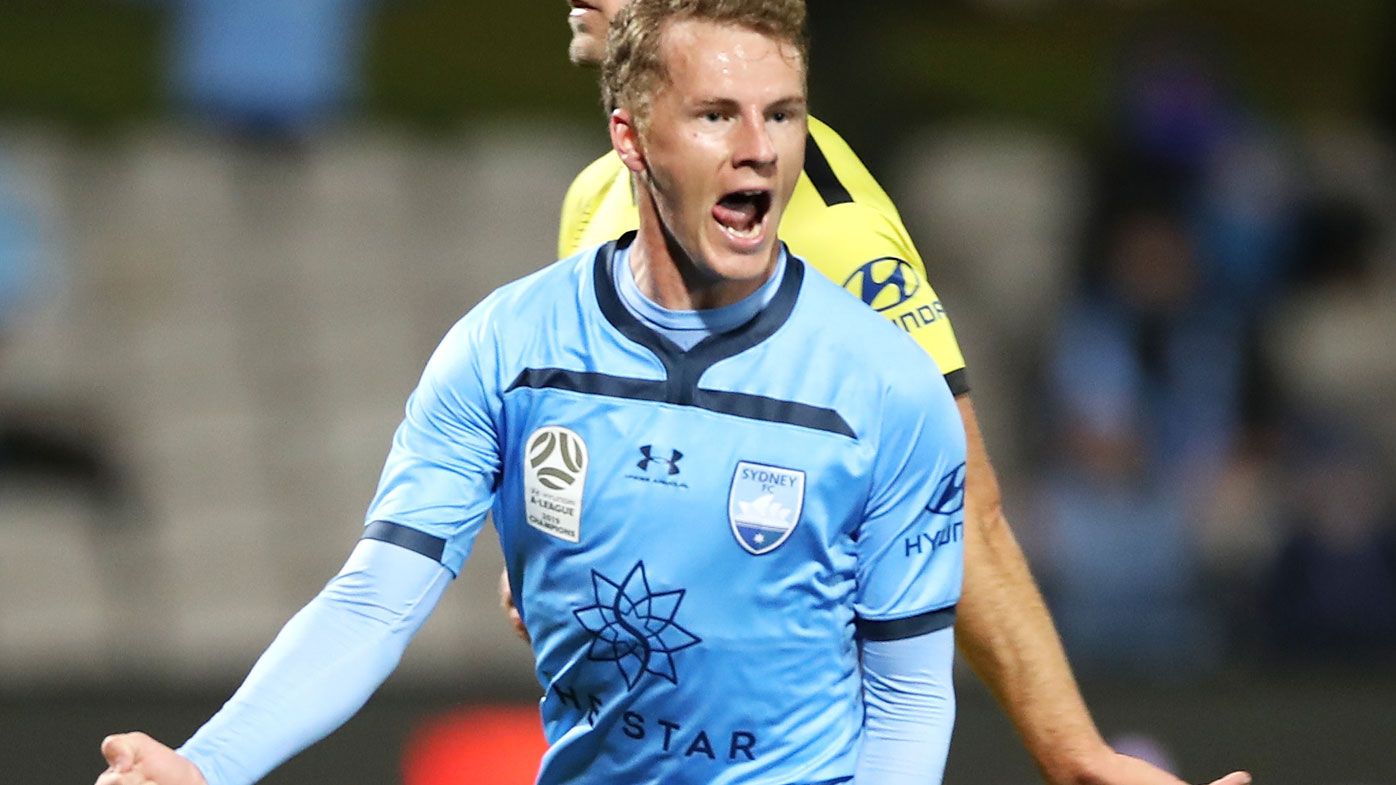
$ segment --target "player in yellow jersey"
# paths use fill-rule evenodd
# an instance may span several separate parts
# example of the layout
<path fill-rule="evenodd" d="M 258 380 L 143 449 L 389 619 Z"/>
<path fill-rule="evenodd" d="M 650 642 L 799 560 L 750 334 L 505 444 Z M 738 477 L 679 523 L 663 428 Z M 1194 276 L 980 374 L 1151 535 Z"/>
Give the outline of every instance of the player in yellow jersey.
<path fill-rule="evenodd" d="M 1021 551 L 1004 516 L 998 483 L 988 458 L 966 384 L 964 361 L 943 307 L 926 278 L 926 269 L 890 199 L 848 146 L 832 129 L 812 117 L 804 171 L 778 232 L 793 252 L 905 329 L 934 357 L 956 397 L 968 439 L 965 577 L 956 626 L 957 645 L 1009 715 L 1046 780 L 1054 785 L 1184 785 L 1179 779 L 1142 760 L 1115 752 L 1102 738 L 1084 704 L 1052 622 Z M 587 167 L 574 181 L 564 200 L 558 254 L 564 257 L 635 228 L 638 221 L 628 171 L 612 152 Z M 608 23 L 628 0 L 570 0 L 571 60 L 580 65 L 597 65 L 604 59 Z M 1232 772 L 1211 785 L 1245 785 L 1252 779 L 1246 772 Z M 513 614 L 505 584 L 505 607 Z"/>

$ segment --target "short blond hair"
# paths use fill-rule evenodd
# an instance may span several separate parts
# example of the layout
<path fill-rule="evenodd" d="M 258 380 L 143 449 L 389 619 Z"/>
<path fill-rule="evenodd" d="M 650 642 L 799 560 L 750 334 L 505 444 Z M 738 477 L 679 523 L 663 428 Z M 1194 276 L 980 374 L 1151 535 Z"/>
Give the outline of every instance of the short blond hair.
<path fill-rule="evenodd" d="M 642 124 L 648 112 L 650 99 L 656 86 L 668 78 L 661 51 L 665 25 L 675 22 L 693 20 L 735 26 L 762 34 L 797 49 L 803 71 L 808 72 L 809 42 L 806 27 L 807 12 L 804 0 L 633 0 L 613 19 L 608 33 L 607 50 L 601 73 L 603 106 L 608 114 L 621 106 L 630 109 Z"/>

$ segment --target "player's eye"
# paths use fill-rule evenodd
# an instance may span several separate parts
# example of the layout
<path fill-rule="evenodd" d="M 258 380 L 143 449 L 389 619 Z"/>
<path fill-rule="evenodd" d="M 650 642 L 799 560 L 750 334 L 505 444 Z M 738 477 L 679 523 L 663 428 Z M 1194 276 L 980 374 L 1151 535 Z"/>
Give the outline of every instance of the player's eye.
<path fill-rule="evenodd" d="M 708 111 L 703 118 L 709 122 L 719 122 L 723 119 L 723 115 L 717 111 Z"/>
<path fill-rule="evenodd" d="M 782 123 L 786 122 L 789 118 L 789 114 L 784 111 L 778 111 L 772 114 L 772 118 L 775 122 Z"/>

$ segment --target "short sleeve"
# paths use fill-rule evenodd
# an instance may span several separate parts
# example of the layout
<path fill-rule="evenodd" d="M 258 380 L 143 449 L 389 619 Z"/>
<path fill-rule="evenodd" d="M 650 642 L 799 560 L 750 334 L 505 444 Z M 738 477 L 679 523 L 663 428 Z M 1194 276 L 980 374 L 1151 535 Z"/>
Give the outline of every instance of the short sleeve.
<path fill-rule="evenodd" d="M 487 304 L 480 305 L 450 331 L 431 357 L 418 385 L 407 402 L 405 417 L 396 431 L 377 491 L 366 516 L 365 538 L 389 541 L 437 560 L 458 575 L 492 501 L 501 465 L 497 426 L 502 397 L 496 383 L 497 353 L 486 318 Z"/>
<path fill-rule="evenodd" d="M 858 564 L 855 609 L 859 633 L 868 640 L 891 640 L 921 635 L 952 625 L 960 592 L 963 569 L 965 438 L 962 424 L 949 390 L 942 385 L 929 397 L 924 392 L 927 381 L 918 374 L 906 374 L 907 379 L 898 379 L 899 388 L 889 393 L 874 464 L 873 484 L 856 544 Z"/>

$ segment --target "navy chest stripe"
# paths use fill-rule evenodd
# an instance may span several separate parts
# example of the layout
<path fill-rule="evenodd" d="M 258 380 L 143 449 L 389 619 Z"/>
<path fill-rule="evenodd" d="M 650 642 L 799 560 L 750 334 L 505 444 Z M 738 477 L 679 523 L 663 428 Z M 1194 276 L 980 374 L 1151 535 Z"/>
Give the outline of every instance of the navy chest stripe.
<path fill-rule="evenodd" d="M 553 368 L 530 368 L 521 372 L 506 392 L 522 388 L 537 389 L 555 389 L 616 398 L 687 405 L 713 412 L 759 421 L 784 424 L 856 438 L 856 434 L 840 414 L 833 410 L 796 402 L 743 393 L 698 389 L 689 395 L 678 396 L 676 386 L 665 380 L 648 380 Z"/>
<path fill-rule="evenodd" d="M 594 395 L 644 401 L 663 402 L 667 400 L 668 385 L 665 381 L 648 380 L 597 373 L 576 371 L 554 368 L 528 368 L 523 370 L 507 388 L 506 394 L 520 388 L 539 389 L 555 389 Z"/>
<path fill-rule="evenodd" d="M 788 424 L 832 433 L 855 439 L 857 435 L 838 412 L 830 409 L 757 395 L 724 391 L 700 389 L 696 393 L 694 405 L 707 410 L 755 420 Z"/>

